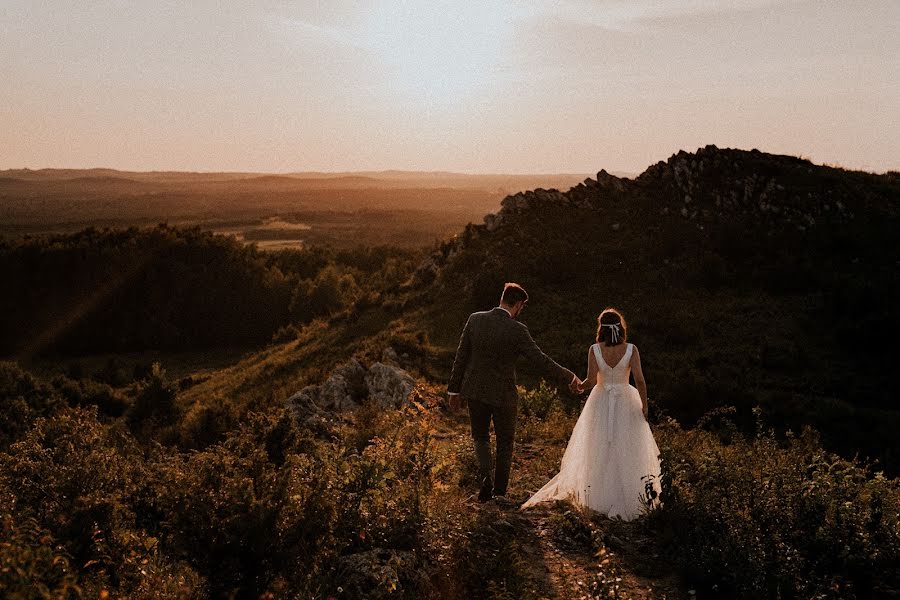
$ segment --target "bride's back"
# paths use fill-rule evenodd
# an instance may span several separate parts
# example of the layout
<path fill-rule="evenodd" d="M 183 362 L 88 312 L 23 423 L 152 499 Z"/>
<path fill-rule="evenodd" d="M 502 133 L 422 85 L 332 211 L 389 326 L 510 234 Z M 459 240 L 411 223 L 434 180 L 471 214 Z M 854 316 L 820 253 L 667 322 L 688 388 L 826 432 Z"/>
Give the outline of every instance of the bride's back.
<path fill-rule="evenodd" d="M 630 359 L 632 344 L 628 343 L 622 343 L 610 346 L 603 342 L 594 344 L 594 355 L 598 365 L 598 383 L 615 384 L 628 384 L 630 371 Z"/>

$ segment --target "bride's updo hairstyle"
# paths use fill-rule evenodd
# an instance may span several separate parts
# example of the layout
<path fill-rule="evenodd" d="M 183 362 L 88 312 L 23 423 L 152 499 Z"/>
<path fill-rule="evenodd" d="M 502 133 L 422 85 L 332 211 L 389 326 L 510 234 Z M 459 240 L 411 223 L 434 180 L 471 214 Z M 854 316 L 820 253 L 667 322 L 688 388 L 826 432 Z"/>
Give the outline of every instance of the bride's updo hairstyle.
<path fill-rule="evenodd" d="M 597 343 L 604 343 L 608 346 L 614 346 L 625 342 L 627 337 L 627 326 L 624 318 L 620 312 L 613 308 L 607 308 L 598 316 L 598 327 L 596 337 Z"/>

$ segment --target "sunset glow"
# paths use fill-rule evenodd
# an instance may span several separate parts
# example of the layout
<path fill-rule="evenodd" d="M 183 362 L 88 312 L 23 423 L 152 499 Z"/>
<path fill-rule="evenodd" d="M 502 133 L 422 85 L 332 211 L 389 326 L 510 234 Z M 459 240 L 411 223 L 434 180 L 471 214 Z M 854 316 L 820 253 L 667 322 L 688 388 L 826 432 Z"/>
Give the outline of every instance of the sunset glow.
<path fill-rule="evenodd" d="M 291 171 L 397 169 L 479 172 L 596 172 L 599 168 L 636 172 L 678 150 L 712 144 L 807 156 L 816 161 L 877 171 L 900 167 L 900 80 L 898 76 L 900 4 L 893 0 L 829 3 L 787 0 L 589 1 L 475 3 L 368 0 L 232 2 L 133 2 L 105 1 L 50 3 L 8 0 L 0 10 L 0 168 L 97 167 L 136 169 Z"/>

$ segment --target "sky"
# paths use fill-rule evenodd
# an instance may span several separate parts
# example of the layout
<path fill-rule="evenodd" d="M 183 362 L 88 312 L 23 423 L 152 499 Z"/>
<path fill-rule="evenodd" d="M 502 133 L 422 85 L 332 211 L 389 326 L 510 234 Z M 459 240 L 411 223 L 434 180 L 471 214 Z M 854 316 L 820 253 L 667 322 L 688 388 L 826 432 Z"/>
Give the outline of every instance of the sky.
<path fill-rule="evenodd" d="M 507 1 L 260 0 L 254 1 L 0 0 L 0 168 L 111 168 L 137 170 L 260 171 L 440 170 L 477 173 L 593 173 L 601 169 L 638 173 L 682 149 L 692 151 L 707 144 L 802 156 L 815 162 L 879 172 L 900 167 L 900 0 L 533 0 Z"/>

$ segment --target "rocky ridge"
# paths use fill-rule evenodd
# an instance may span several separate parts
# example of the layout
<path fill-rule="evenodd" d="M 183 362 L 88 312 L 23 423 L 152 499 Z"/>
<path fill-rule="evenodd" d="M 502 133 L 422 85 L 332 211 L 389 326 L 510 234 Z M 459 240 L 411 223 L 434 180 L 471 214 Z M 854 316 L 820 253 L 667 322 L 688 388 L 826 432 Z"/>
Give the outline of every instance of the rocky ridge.
<path fill-rule="evenodd" d="M 839 223 L 851 222 L 871 207 L 896 214 L 900 209 L 896 192 L 900 179 L 896 172 L 878 175 L 818 165 L 802 158 L 764 153 L 757 150 L 722 149 L 710 144 L 692 153 L 681 151 L 651 166 L 635 179 L 617 177 L 604 170 L 567 191 L 539 189 L 506 196 L 498 213 L 485 215 L 483 224 L 470 224 L 460 236 L 446 242 L 421 265 L 410 282 L 412 287 L 433 281 L 442 266 L 473 239 L 492 234 L 538 211 L 555 209 L 600 211 L 611 205 L 624 203 L 657 219 L 671 218 L 685 220 L 701 230 L 715 223 L 734 222 L 802 233 L 824 222 Z M 873 183 L 882 184 L 886 191 L 879 196 Z M 611 231 L 618 231 L 621 224 L 614 222 L 609 224 Z M 893 201 L 884 202 L 893 193 Z"/>

